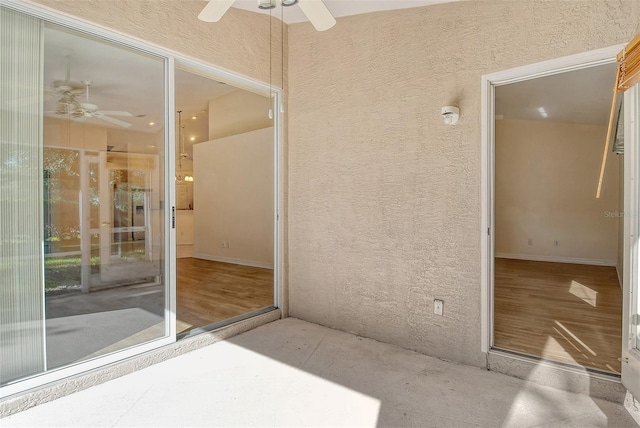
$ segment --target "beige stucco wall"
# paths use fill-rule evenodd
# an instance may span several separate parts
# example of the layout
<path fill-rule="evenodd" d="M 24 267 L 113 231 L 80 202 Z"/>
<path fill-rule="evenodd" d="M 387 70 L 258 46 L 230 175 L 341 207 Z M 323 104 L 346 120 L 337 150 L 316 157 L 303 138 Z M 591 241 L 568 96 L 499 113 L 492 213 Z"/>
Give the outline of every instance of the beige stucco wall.
<path fill-rule="evenodd" d="M 626 42 L 636 33 L 639 24 L 640 1 L 506 1 L 460 2 L 341 18 L 333 29 L 320 34 L 307 26 L 295 24 L 289 27 L 289 123 L 289 235 L 290 315 L 455 361 L 484 366 L 486 357 L 480 350 L 480 197 L 481 187 L 480 82 L 483 74 Z M 443 126 L 439 108 L 453 103 L 459 105 L 463 114 L 457 126 Z M 433 298 L 445 299 L 444 316 L 433 316 Z"/>
<path fill-rule="evenodd" d="M 595 197 L 607 131 L 607 125 L 596 125 L 554 122 L 539 120 L 497 120 L 495 130 L 495 250 L 497 256 L 522 258 L 580 259 L 584 262 L 616 264 L 618 248 L 618 217 L 614 215 L 619 209 L 619 160 L 615 154 L 608 156 L 600 199 Z"/>

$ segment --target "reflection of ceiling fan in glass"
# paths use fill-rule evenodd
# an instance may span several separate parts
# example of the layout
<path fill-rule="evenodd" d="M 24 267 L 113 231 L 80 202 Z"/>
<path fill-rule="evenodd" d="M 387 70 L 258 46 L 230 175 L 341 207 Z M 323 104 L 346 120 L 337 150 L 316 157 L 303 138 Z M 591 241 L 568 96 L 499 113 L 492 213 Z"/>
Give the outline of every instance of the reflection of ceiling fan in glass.
<path fill-rule="evenodd" d="M 64 54 L 66 61 L 66 71 L 65 80 L 55 80 L 49 90 L 50 92 L 60 95 L 54 113 L 60 115 L 69 115 L 75 119 L 96 118 L 126 128 L 133 125 L 109 116 L 119 116 L 134 117 L 131 113 L 124 111 L 103 111 L 99 110 L 98 106 L 89 102 L 89 91 L 92 81 L 88 80 L 77 82 L 70 80 L 70 62 L 73 51 L 65 49 Z M 79 101 L 78 97 L 84 93 L 86 98 L 84 102 Z"/>
<path fill-rule="evenodd" d="M 322 0 L 280 0 L 283 6 L 291 6 L 298 4 L 302 11 L 313 25 L 319 31 L 324 31 L 330 29 L 335 25 L 336 21 Z M 236 0 L 210 0 L 198 16 L 199 19 L 206 22 L 218 22 Z M 257 7 L 261 9 L 270 9 L 275 8 L 277 0 L 257 0 Z"/>
<path fill-rule="evenodd" d="M 89 102 L 89 88 L 92 82 L 90 81 L 82 81 L 86 86 L 86 102 L 78 102 L 76 99 L 76 104 L 74 104 L 74 108 L 69 111 L 74 118 L 95 118 L 126 128 L 132 126 L 131 124 L 111 117 L 109 116 L 120 116 L 133 117 L 133 115 L 126 111 L 103 111 L 99 110 L 98 106 Z"/>

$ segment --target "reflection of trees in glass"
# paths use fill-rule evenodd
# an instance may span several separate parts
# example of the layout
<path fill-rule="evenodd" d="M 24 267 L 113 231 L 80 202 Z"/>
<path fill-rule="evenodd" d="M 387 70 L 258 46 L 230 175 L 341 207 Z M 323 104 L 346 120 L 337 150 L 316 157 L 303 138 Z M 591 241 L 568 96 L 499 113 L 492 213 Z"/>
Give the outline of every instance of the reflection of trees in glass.
<path fill-rule="evenodd" d="M 80 240 L 79 196 L 80 186 L 80 150 L 45 147 L 43 161 L 44 177 L 45 231 L 44 229 L 47 252 L 54 252 L 75 251 L 79 250 Z"/>
<path fill-rule="evenodd" d="M 144 185 L 147 172 L 144 170 L 110 170 L 110 186 L 114 191 L 114 209 L 126 215 L 130 214 L 136 205 L 144 205 L 145 201 L 145 193 Z"/>
<path fill-rule="evenodd" d="M 89 170 L 89 202 L 91 206 L 98 207 L 100 202 L 99 197 L 99 189 L 98 185 L 99 173 L 97 170 L 97 165 L 92 164 Z"/>

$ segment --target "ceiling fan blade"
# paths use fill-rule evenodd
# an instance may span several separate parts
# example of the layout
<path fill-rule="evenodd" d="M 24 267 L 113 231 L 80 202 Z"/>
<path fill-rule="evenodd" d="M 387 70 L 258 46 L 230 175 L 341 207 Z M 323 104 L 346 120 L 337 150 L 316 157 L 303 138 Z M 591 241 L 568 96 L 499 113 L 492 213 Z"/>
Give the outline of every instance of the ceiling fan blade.
<path fill-rule="evenodd" d="M 115 116 L 121 116 L 132 117 L 134 116 L 130 113 L 126 111 L 108 111 L 100 110 L 100 113 L 104 114 L 102 115 Z"/>
<path fill-rule="evenodd" d="M 205 6 L 198 16 L 199 19 L 206 22 L 218 22 L 224 15 L 234 2 L 236 0 L 209 0 L 208 4 Z"/>
<path fill-rule="evenodd" d="M 301 9 L 316 29 L 318 31 L 324 31 L 333 27 L 337 22 L 322 0 L 299 0 L 298 3 Z"/>
<path fill-rule="evenodd" d="M 132 124 L 116 119 L 110 117 L 103 114 L 94 114 L 94 118 L 95 117 L 99 119 L 119 126 L 127 128 L 132 126 Z"/>

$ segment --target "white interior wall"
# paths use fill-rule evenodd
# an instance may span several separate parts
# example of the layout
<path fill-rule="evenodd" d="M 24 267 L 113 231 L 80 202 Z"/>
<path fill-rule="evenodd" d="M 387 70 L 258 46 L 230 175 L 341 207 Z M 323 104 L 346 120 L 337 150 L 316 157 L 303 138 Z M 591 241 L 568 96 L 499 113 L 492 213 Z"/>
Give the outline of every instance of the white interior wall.
<path fill-rule="evenodd" d="M 272 126 L 272 119 L 269 118 L 269 108 L 271 107 L 269 98 L 243 90 L 237 90 L 214 99 L 209 102 L 209 140 L 216 139 Z"/>
<path fill-rule="evenodd" d="M 273 127 L 262 129 L 194 145 L 194 199 L 196 206 L 194 213 L 194 257 L 199 258 L 260 267 L 273 268 L 274 225 L 273 210 L 274 151 L 273 138 Z"/>
<path fill-rule="evenodd" d="M 615 266 L 618 256 L 618 219 L 620 178 L 619 161 L 615 155 L 608 155 L 601 198 L 595 197 L 607 129 L 606 125 L 594 125 L 551 122 L 540 120 L 497 120 L 495 134 L 495 249 L 498 257 L 605 264 Z"/>

